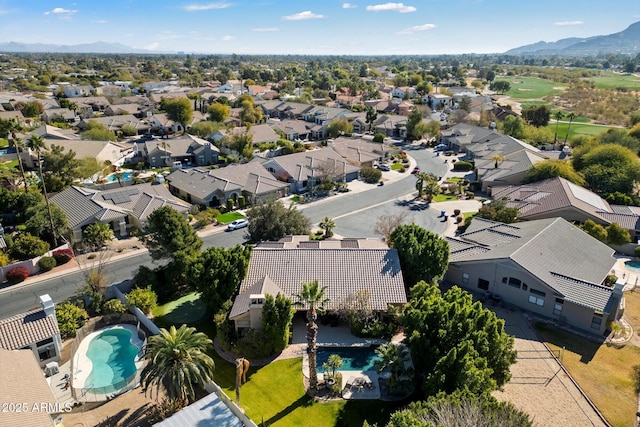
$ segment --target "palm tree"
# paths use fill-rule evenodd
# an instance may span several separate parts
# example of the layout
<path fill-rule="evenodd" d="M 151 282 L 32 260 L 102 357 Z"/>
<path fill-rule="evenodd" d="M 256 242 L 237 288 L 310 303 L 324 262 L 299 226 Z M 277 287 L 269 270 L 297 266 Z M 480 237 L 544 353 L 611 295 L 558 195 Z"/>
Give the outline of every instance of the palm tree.
<path fill-rule="evenodd" d="M 315 322 L 317 318 L 317 310 L 322 310 L 325 304 L 329 302 L 329 298 L 325 298 L 326 286 L 320 288 L 317 279 L 307 283 L 303 283 L 301 293 L 295 295 L 297 300 L 294 304 L 300 306 L 307 306 L 307 349 L 309 364 L 309 380 L 311 393 L 315 393 L 318 383 L 317 379 L 316 352 L 317 331 L 318 327 Z"/>
<path fill-rule="evenodd" d="M 565 116 L 561 110 L 558 110 L 555 114 L 554 116 L 556 120 L 555 132 L 554 137 L 554 150 L 557 140 L 557 133 L 559 121 Z"/>
<path fill-rule="evenodd" d="M 423 189 L 427 202 L 430 203 L 433 199 L 436 196 L 441 193 L 441 188 L 436 180 L 427 180 L 424 185 Z"/>
<path fill-rule="evenodd" d="M 25 171 L 24 166 L 22 159 L 21 152 L 24 148 L 24 142 L 19 138 L 14 137 L 13 135 L 12 140 L 13 145 L 16 150 L 17 159 L 25 190 L 25 192 L 28 191 L 28 184 Z"/>
<path fill-rule="evenodd" d="M 332 229 L 336 227 L 335 223 L 331 218 L 327 217 L 326 217 L 319 223 L 319 227 L 323 229 L 325 233 L 325 237 L 329 237 L 333 236 Z"/>
<path fill-rule="evenodd" d="M 422 197 L 424 190 L 426 184 L 430 181 L 436 181 L 437 183 L 437 178 L 433 174 L 426 172 L 419 172 L 415 174 L 417 180 L 416 183 L 416 189 L 418 192 L 418 197 Z"/>
<path fill-rule="evenodd" d="M 400 383 L 400 378 L 412 370 L 406 366 L 409 359 L 409 353 L 406 347 L 389 342 L 378 347 L 375 351 L 376 355 L 381 359 L 374 361 L 374 365 L 377 369 L 377 372 L 380 373 L 388 369 L 390 373 L 388 384 L 390 390 L 397 390 Z"/>
<path fill-rule="evenodd" d="M 505 160 L 505 156 L 498 154 L 491 156 L 492 161 L 493 159 L 495 163 L 494 167 L 497 169 L 499 165 L 500 164 Z"/>
<path fill-rule="evenodd" d="M 28 189 L 28 185 L 24 168 L 24 165 L 22 161 L 21 152 L 24 148 L 24 145 L 21 139 L 17 137 L 16 133 L 23 130 L 22 126 L 17 120 L 13 119 L 8 119 L 10 120 L 0 121 L 0 125 L 2 125 L 0 131 L 0 137 L 7 137 L 11 134 L 11 142 L 15 149 L 18 161 L 20 171 L 25 189 L 26 192 Z"/>
<path fill-rule="evenodd" d="M 56 228 L 54 225 L 53 217 L 50 203 L 48 196 L 46 185 L 42 169 L 42 165 L 41 152 L 44 149 L 48 149 L 42 136 L 34 134 L 30 136 L 28 144 L 30 148 L 36 152 L 38 168 L 44 196 L 47 207 L 50 224 L 51 231 L 54 247 L 56 247 L 58 242 Z"/>
<path fill-rule="evenodd" d="M 563 147 L 566 146 L 567 142 L 567 137 L 568 139 L 569 132 L 572 122 L 577 116 L 574 112 L 570 112 L 567 117 L 569 118 L 569 123 L 565 137 L 563 145 Z"/>
<path fill-rule="evenodd" d="M 189 400 L 195 400 L 195 385 L 203 387 L 213 380 L 213 373 L 215 366 L 213 359 L 206 352 L 213 342 L 205 334 L 183 324 L 178 330 L 173 326 L 168 330 L 162 328 L 159 335 L 152 336 L 148 339 L 147 352 L 148 363 L 142 371 L 140 379 L 144 392 L 155 385 L 157 398 L 160 385 L 164 389 L 168 398 L 185 403 Z"/>

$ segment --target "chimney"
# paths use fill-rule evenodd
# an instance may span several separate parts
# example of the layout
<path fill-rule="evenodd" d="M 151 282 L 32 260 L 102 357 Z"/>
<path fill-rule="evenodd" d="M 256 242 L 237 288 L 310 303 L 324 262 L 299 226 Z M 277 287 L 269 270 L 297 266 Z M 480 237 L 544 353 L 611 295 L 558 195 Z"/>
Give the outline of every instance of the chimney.
<path fill-rule="evenodd" d="M 40 299 L 40 304 L 47 317 L 51 316 L 55 317 L 55 305 L 52 300 L 50 296 L 48 294 L 44 294 L 39 297 Z"/>

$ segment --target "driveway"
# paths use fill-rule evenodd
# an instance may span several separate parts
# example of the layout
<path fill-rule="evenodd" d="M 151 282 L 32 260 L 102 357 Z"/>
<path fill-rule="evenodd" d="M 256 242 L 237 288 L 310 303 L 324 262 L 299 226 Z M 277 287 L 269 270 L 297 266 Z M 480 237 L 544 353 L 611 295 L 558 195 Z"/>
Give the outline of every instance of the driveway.
<path fill-rule="evenodd" d="M 501 401 L 510 401 L 518 408 L 529 414 L 533 420 L 535 425 L 542 426 L 607 426 L 576 386 L 562 369 L 558 362 L 539 339 L 534 331 L 522 315 L 502 309 L 492 308 L 499 317 L 505 319 L 506 324 L 505 328 L 507 333 L 515 336 L 515 347 L 518 352 L 517 362 L 511 368 L 512 379 L 501 390 L 493 393 L 494 397 Z"/>

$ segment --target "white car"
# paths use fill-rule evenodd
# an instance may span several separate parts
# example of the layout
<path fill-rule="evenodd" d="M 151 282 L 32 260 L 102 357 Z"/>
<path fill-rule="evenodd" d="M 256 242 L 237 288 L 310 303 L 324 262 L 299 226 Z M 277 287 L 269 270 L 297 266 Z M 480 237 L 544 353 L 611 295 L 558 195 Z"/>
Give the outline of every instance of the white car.
<path fill-rule="evenodd" d="M 387 164 L 379 164 L 378 167 L 379 170 L 384 171 L 390 171 L 391 169 L 391 167 Z"/>
<path fill-rule="evenodd" d="M 226 229 L 230 231 L 246 227 L 248 226 L 248 220 L 246 219 L 239 219 L 229 223 Z"/>

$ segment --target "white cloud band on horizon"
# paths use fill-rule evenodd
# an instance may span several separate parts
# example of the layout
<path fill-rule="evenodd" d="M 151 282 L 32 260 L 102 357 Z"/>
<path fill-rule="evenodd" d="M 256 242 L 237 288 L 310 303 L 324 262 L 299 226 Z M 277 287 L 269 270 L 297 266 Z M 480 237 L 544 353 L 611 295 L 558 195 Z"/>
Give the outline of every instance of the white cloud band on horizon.
<path fill-rule="evenodd" d="M 78 12 L 78 10 L 73 10 L 65 9 L 60 7 L 56 7 L 50 11 L 44 12 L 44 15 L 57 14 L 66 14 L 68 15 L 73 14 Z"/>
<path fill-rule="evenodd" d="M 345 9 L 350 9 L 357 8 L 357 5 L 354 5 L 350 3 L 343 3 L 342 8 Z"/>
<path fill-rule="evenodd" d="M 583 25 L 584 23 L 583 21 L 577 20 L 575 21 L 563 21 L 555 22 L 554 25 L 559 26 L 570 26 Z"/>
<path fill-rule="evenodd" d="M 101 20 L 91 20 L 90 23 L 97 24 L 107 24 L 108 22 L 109 21 L 105 20 L 99 19 Z"/>
<path fill-rule="evenodd" d="M 285 16 L 284 15 L 282 19 L 292 21 L 304 20 L 315 19 L 320 19 L 324 18 L 324 16 L 320 14 L 316 14 L 310 11 L 305 11 L 291 15 Z"/>
<path fill-rule="evenodd" d="M 370 5 L 366 7 L 367 11 L 379 12 L 384 11 L 393 11 L 401 13 L 412 13 L 418 10 L 413 6 L 404 5 L 403 3 L 386 3 L 384 4 Z"/>
<path fill-rule="evenodd" d="M 252 28 L 251 31 L 254 32 L 275 32 L 279 31 L 279 28 L 275 27 L 269 27 L 265 28 Z"/>
<path fill-rule="evenodd" d="M 434 24 L 424 24 L 422 25 L 414 26 L 406 28 L 400 31 L 395 33 L 397 35 L 406 35 L 413 34 L 417 32 L 419 32 L 431 30 L 436 28 L 438 27 Z"/>
<path fill-rule="evenodd" d="M 234 37 L 236 36 L 226 35 L 222 37 L 222 40 L 225 41 L 231 41 L 236 39 L 236 37 Z"/>
<path fill-rule="evenodd" d="M 196 4 L 186 5 L 183 10 L 190 11 L 200 11 L 220 9 L 224 9 L 229 7 L 232 5 L 229 3 L 210 3 L 206 4 Z"/>

